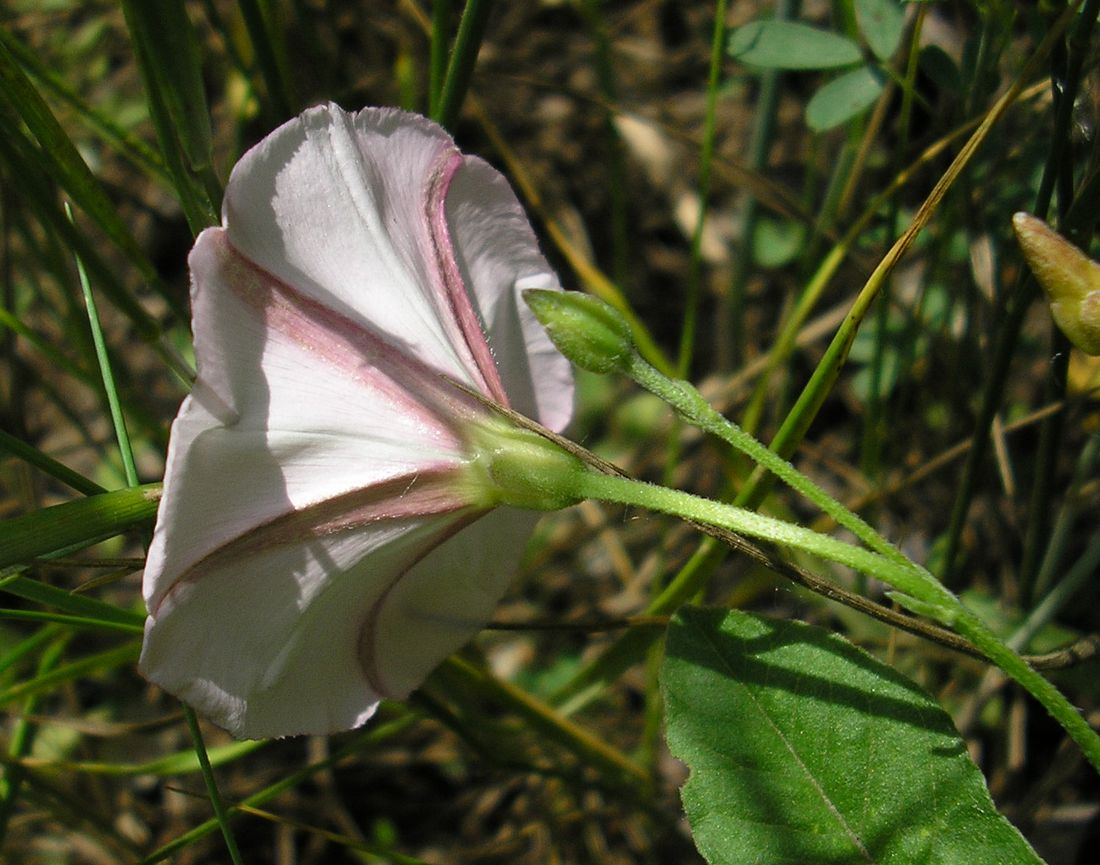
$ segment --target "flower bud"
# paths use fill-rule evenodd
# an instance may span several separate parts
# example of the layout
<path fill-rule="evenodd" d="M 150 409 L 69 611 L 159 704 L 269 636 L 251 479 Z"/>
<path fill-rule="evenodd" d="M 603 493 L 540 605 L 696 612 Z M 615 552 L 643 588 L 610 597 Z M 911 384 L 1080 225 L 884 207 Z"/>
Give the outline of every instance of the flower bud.
<path fill-rule="evenodd" d="M 630 325 L 616 309 L 598 298 L 578 292 L 558 292 L 536 289 L 523 291 L 524 299 L 538 320 L 546 329 L 551 340 L 561 353 L 580 368 L 600 374 L 626 370 L 635 350 Z"/>
<path fill-rule="evenodd" d="M 1100 355 L 1100 265 L 1036 217 L 1021 212 L 1014 215 L 1013 224 L 1019 242 L 1030 267 L 1048 297 L 1052 316 L 1059 327 L 1073 345 L 1090 355 Z"/>

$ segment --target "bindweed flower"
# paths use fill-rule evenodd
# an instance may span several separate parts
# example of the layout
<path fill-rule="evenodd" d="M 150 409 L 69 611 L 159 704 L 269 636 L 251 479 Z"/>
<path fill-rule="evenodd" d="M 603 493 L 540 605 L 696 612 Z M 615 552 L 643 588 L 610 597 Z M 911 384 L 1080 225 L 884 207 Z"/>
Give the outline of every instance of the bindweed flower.
<path fill-rule="evenodd" d="M 201 233 L 190 256 L 197 380 L 172 427 L 163 498 L 143 582 L 148 615 L 140 667 L 147 677 L 238 737 L 334 732 L 362 724 L 383 697 L 404 696 L 485 623 L 514 571 L 537 513 L 572 503 L 563 481 L 580 463 L 538 434 L 511 422 L 486 403 L 505 406 L 559 432 L 571 418 L 573 390 L 571 370 L 519 297 L 525 288 L 560 289 L 505 178 L 478 158 L 462 155 L 440 126 L 396 110 L 366 109 L 352 116 L 331 105 L 311 109 L 274 132 L 241 158 L 227 183 L 222 226 Z"/>

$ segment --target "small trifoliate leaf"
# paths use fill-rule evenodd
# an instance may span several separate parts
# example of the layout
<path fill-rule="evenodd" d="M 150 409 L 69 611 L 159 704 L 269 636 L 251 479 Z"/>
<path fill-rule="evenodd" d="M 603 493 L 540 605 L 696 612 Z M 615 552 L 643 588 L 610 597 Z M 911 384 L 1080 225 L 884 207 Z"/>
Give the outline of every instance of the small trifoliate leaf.
<path fill-rule="evenodd" d="M 902 36 L 905 24 L 904 14 L 898 0 L 855 0 L 855 9 L 860 32 L 876 57 L 883 61 L 889 60 L 896 51 Z"/>
<path fill-rule="evenodd" d="M 806 106 L 806 124 L 814 131 L 821 132 L 834 128 L 859 115 L 873 104 L 883 90 L 882 73 L 874 67 L 864 66 L 843 74 L 818 90 Z"/>
<path fill-rule="evenodd" d="M 732 58 L 748 65 L 772 69 L 801 70 L 826 69 L 845 66 L 860 62 L 862 55 L 858 45 L 848 38 L 798 22 L 775 20 L 753 21 L 731 32 L 726 51 Z"/>

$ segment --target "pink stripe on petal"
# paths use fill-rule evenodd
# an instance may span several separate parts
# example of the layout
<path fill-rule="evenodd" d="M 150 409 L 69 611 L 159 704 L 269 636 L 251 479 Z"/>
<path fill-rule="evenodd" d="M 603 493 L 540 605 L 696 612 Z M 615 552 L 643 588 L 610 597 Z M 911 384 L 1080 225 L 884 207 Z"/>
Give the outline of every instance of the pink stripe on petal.
<path fill-rule="evenodd" d="M 427 468 L 414 474 L 394 478 L 369 487 L 355 490 L 279 516 L 226 543 L 197 562 L 179 576 L 151 614 L 155 616 L 168 597 L 182 585 L 200 580 L 207 573 L 222 569 L 272 547 L 303 544 L 327 535 L 358 530 L 380 522 L 449 515 L 470 508 L 470 503 L 461 493 L 462 466 L 443 465 Z"/>
<path fill-rule="evenodd" d="M 385 337 L 301 292 L 264 270 L 234 249 L 224 232 L 220 232 L 217 252 L 229 286 L 238 297 L 261 315 L 266 325 L 299 345 L 341 375 L 361 383 L 409 415 L 419 419 L 436 440 L 458 451 L 461 422 L 484 413 L 473 401 L 448 384 L 442 375 Z"/>
<path fill-rule="evenodd" d="M 477 372 L 487 395 L 502 405 L 510 405 L 480 319 L 475 311 L 468 291 L 457 263 L 446 214 L 446 196 L 455 175 L 465 162 L 464 157 L 456 150 L 448 148 L 443 150 L 433 169 L 427 192 L 426 210 L 432 245 L 439 276 L 449 310 L 457 323 L 466 348 Z"/>
<path fill-rule="evenodd" d="M 369 686 L 380 696 L 387 698 L 404 698 L 407 694 L 397 692 L 387 684 L 380 668 L 380 660 L 392 661 L 394 659 L 380 659 L 377 650 L 377 635 L 379 628 L 379 618 L 390 595 L 407 573 L 434 550 L 483 516 L 485 512 L 475 512 L 459 518 L 446 527 L 432 540 L 424 543 L 418 548 L 417 555 L 399 572 L 393 578 L 375 600 L 362 626 L 360 640 L 360 664 Z"/>

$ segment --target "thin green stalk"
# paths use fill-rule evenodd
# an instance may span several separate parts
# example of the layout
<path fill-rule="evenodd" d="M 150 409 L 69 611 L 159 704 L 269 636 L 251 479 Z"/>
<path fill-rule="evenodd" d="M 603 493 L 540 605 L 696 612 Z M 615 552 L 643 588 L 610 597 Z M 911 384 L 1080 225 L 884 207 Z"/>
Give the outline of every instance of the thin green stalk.
<path fill-rule="evenodd" d="M 725 529 L 740 535 L 766 540 L 777 545 L 797 549 L 823 559 L 844 565 L 874 577 L 928 604 L 950 608 L 958 602 L 936 580 L 909 560 L 870 551 L 806 528 L 725 503 L 699 497 L 689 493 L 628 478 L 587 472 L 578 478 L 576 493 L 580 497 L 646 508 Z"/>
<path fill-rule="evenodd" d="M 417 715 L 410 712 L 386 724 L 374 726 L 369 730 L 353 738 L 344 746 L 335 751 L 323 760 L 316 762 L 296 771 L 288 773 L 275 783 L 246 798 L 236 805 L 229 807 L 228 813 L 237 813 L 247 806 L 258 806 L 295 787 L 311 776 L 353 757 L 360 756 L 369 745 L 382 741 L 404 730 L 417 719 Z M 218 829 L 220 825 L 216 819 L 211 819 L 186 832 L 142 859 L 137 865 L 149 865 L 166 860 L 175 853 Z"/>
<path fill-rule="evenodd" d="M 1034 597 L 1042 597 L 1047 591 L 1057 572 L 1074 528 L 1081 508 L 1080 489 L 1092 475 L 1100 456 L 1100 436 L 1092 434 L 1088 439 L 1078 459 L 1073 477 L 1065 494 L 1062 506 L 1058 511 L 1046 546 L 1046 550 L 1036 575 L 1033 592 Z M 1046 507 L 1051 510 L 1049 500 Z"/>
<path fill-rule="evenodd" d="M 106 492 L 106 489 L 19 439 L 0 429 L 0 452 L 6 451 L 74 489 L 86 495 L 93 495 Z"/>
<path fill-rule="evenodd" d="M 132 488 L 137 487 L 139 482 L 131 444 L 118 398 L 114 377 L 89 282 L 79 257 L 75 260 L 88 311 L 97 357 L 102 374 L 113 424 L 126 473 L 127 485 Z M 215 817 L 220 825 L 231 860 L 236 865 L 244 865 L 221 798 L 195 714 L 189 706 L 184 705 L 184 713 L 191 735 L 195 751 L 208 792 Z"/>
<path fill-rule="evenodd" d="M 1061 611 L 1075 596 L 1078 591 L 1088 585 L 1095 577 L 1100 561 L 1100 532 L 1093 532 L 1087 540 L 1084 552 L 1063 577 L 1030 612 L 1025 620 L 1005 643 L 1016 651 L 1024 651 L 1033 637 Z"/>
<path fill-rule="evenodd" d="M 15 722 L 10 738 L 8 756 L 14 760 L 19 760 L 30 753 L 39 725 L 27 719 L 38 711 L 39 695 L 30 695 L 26 700 L 20 717 Z M 19 797 L 25 776 L 25 770 L 18 764 L 8 764 L 3 774 L 0 797 L 0 849 L 2 849 L 9 822 Z M 42 675 L 50 671 L 60 659 L 68 640 L 68 635 L 63 635 L 42 653 L 36 675 Z"/>
<path fill-rule="evenodd" d="M 158 154 L 140 139 L 128 133 L 107 114 L 97 110 L 82 99 L 56 71 L 48 67 L 38 55 L 8 30 L 0 29 L 0 38 L 25 70 L 57 99 L 66 104 L 84 121 L 87 127 L 144 174 L 166 185 L 170 185 L 170 179 Z"/>
<path fill-rule="evenodd" d="M 1059 456 L 1063 445 L 1065 416 L 1059 414 L 1044 420 L 1041 426 L 1034 479 L 1032 484 L 1020 571 L 1021 596 L 1025 604 L 1043 591 L 1040 567 L 1046 538 L 1049 532 L 1051 510 L 1049 503 L 1052 497 Z M 1074 170 L 1070 161 L 1069 134 L 1053 138 L 1052 162 L 1062 163 L 1058 173 L 1071 187 L 1069 193 L 1059 193 L 1059 226 L 1068 237 L 1087 249 L 1096 215 L 1078 209 L 1072 193 Z M 1086 58 L 1092 56 L 1092 37 L 1096 16 L 1084 18 L 1069 38 L 1069 50 L 1062 87 L 1053 87 L 1059 122 L 1064 122 L 1076 101 Z M 1052 322 L 1050 329 L 1052 362 L 1049 375 L 1045 377 L 1044 402 L 1064 399 L 1067 384 L 1070 348 L 1068 340 Z M 1064 127 L 1055 126 L 1056 132 Z"/>
<path fill-rule="evenodd" d="M 261 8 L 257 0 L 239 0 L 239 8 L 253 48 L 261 76 L 275 115 L 274 119 L 280 121 L 290 117 L 293 113 L 288 84 L 282 72 L 274 46 L 275 42 Z"/>
<path fill-rule="evenodd" d="M 465 6 L 450 56 L 437 111 L 431 117 L 449 130 L 454 127 L 471 79 L 489 16 L 493 6 L 492 0 L 468 0 Z"/>
<path fill-rule="evenodd" d="M 216 819 L 220 827 L 231 861 L 236 865 L 244 865 L 229 820 L 229 816 L 219 792 L 196 715 L 189 706 L 184 705 L 184 714 L 191 736 L 195 752 Z"/>
<path fill-rule="evenodd" d="M 747 282 L 754 261 L 753 241 L 759 214 L 759 202 L 750 190 L 746 190 L 741 207 L 741 246 L 734 258 L 728 293 L 724 299 L 717 336 L 717 354 L 720 370 L 737 369 L 744 361 L 744 300 Z M 746 169 L 763 174 L 767 162 L 767 155 L 773 139 L 782 82 L 782 71 L 767 68 L 760 73 L 760 87 L 754 108 L 754 123 L 746 160 Z M 796 15 L 801 0 L 778 0 L 774 14 L 775 20 L 788 20 Z M 725 3 L 721 2 L 716 15 L 724 23 Z M 712 54 L 712 76 L 715 71 Z"/>
<path fill-rule="evenodd" d="M 446 67 L 448 23 L 450 18 L 451 0 L 433 0 L 429 55 L 429 81 L 428 94 L 429 116 L 437 116 L 440 106 Z"/>
<path fill-rule="evenodd" d="M 910 565 L 909 560 L 880 534 L 864 521 L 830 496 L 826 492 L 787 461 L 712 408 L 695 388 L 689 382 L 669 380 L 636 353 L 631 360 L 628 374 L 644 387 L 671 405 L 687 420 L 705 431 L 717 436 L 767 470 L 818 506 L 841 526 L 847 529 L 871 549 L 895 562 Z"/>
<path fill-rule="evenodd" d="M 138 487 L 139 481 L 131 443 L 122 411 L 115 380 L 93 293 L 81 259 L 78 255 L 75 259 L 78 276 L 85 302 L 98 364 L 100 368 L 104 389 L 124 468 L 127 486 Z M 66 214 L 72 219 L 72 211 L 66 203 Z"/>
<path fill-rule="evenodd" d="M 0 691 L 0 706 L 6 705 L 12 701 L 51 690 L 58 685 L 80 680 L 91 674 L 115 670 L 120 667 L 129 666 L 135 663 L 140 653 L 140 646 L 135 642 L 129 642 L 118 647 L 79 659 L 23 682 Z"/>
<path fill-rule="evenodd" d="M 864 285 L 825 354 L 771 443 L 771 449 L 786 457 L 794 452 L 830 393 L 846 360 L 860 324 L 890 274 L 937 211 L 943 198 L 1043 61 L 1073 16 L 1073 9 L 1067 9 L 1036 50 L 1011 86 L 993 106 L 936 184 L 914 216 L 910 224 L 879 263 Z M 762 500 L 771 485 L 759 467 L 737 498 L 739 503 L 752 505 Z"/>
<path fill-rule="evenodd" d="M 862 433 L 860 460 L 861 469 L 865 477 L 876 478 L 879 473 L 883 447 L 888 437 L 887 413 L 889 409 L 882 384 L 888 344 L 891 340 L 889 327 L 892 287 L 889 279 L 877 304 L 874 351 L 870 366 L 871 378 Z M 920 49 L 919 42 L 927 9 L 926 5 L 920 4 L 910 34 L 908 54 L 904 79 L 899 83 L 902 99 L 898 123 L 898 144 L 891 149 L 894 174 L 899 174 L 904 168 L 902 161 L 909 148 L 909 139 Z M 900 202 L 895 196 L 891 201 L 886 223 L 890 228 L 890 235 L 896 235 L 901 229 Z"/>
<path fill-rule="evenodd" d="M 63 624 L 75 629 L 81 629 L 104 630 L 124 633 L 130 635 L 141 635 L 144 629 L 142 625 L 130 624 L 106 621 L 101 619 L 38 611 L 0 608 L 0 619 L 20 621 L 31 621 Z"/>
<path fill-rule="evenodd" d="M 710 64 L 707 86 L 706 104 L 697 193 L 699 210 L 691 240 L 689 272 L 676 373 L 681 377 L 688 377 L 695 345 L 702 276 L 702 243 L 706 221 L 716 132 L 716 112 L 722 62 L 725 52 L 725 24 L 727 0 L 717 0 L 715 9 Z M 743 250 L 738 260 L 750 257 Z M 755 169 L 759 167 L 750 163 L 749 167 Z"/>

